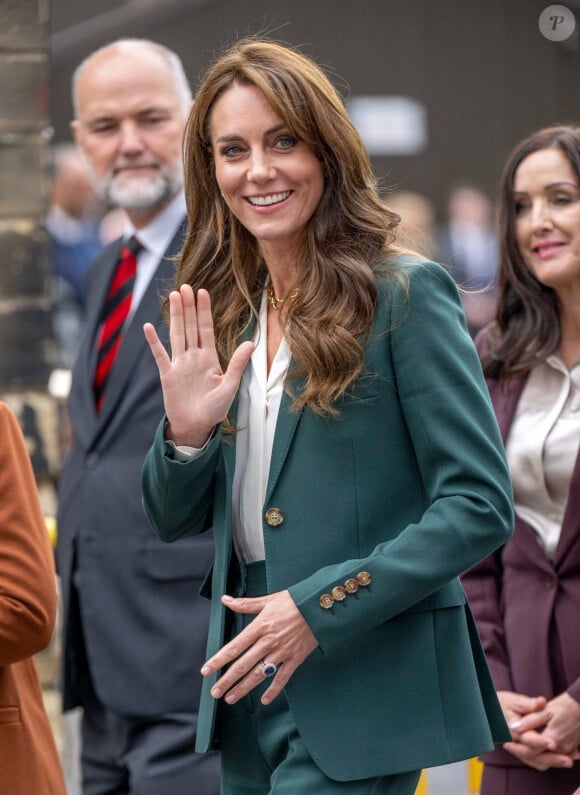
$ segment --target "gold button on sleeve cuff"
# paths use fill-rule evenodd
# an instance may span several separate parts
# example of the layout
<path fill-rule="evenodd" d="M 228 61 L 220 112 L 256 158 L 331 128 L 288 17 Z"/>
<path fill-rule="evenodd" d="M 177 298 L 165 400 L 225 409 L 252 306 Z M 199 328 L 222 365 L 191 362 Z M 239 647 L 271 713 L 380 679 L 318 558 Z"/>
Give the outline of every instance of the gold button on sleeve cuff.
<path fill-rule="evenodd" d="M 360 587 L 364 587 L 368 586 L 372 580 L 370 573 L 365 571 L 362 571 L 357 574 L 356 579 Z"/>
<path fill-rule="evenodd" d="M 337 586 L 332 589 L 331 595 L 335 601 L 343 601 L 346 597 L 347 593 L 344 587 L 340 586 Z"/>
<path fill-rule="evenodd" d="M 366 571 L 362 571 L 357 574 L 356 578 L 350 578 L 345 581 L 344 586 L 338 585 L 333 588 L 330 594 L 328 593 L 322 594 L 319 599 L 320 608 L 327 609 L 331 609 L 335 602 L 342 602 L 347 596 L 356 594 L 360 587 L 367 587 L 372 582 L 372 577 L 370 573 Z"/>
<path fill-rule="evenodd" d="M 334 600 L 331 594 L 324 594 L 320 597 L 319 602 L 320 606 L 324 609 L 328 609 L 332 607 L 334 603 Z"/>

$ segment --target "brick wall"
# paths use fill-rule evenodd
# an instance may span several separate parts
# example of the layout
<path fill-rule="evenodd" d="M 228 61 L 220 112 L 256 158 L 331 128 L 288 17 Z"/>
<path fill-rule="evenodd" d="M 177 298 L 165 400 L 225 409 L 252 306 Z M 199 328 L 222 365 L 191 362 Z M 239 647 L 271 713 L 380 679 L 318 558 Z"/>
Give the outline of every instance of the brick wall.
<path fill-rule="evenodd" d="M 0 0 L 0 397 L 15 410 L 24 430 L 46 513 L 53 511 L 53 478 L 59 464 L 58 435 L 58 407 L 47 391 L 48 378 L 53 366 L 54 356 L 50 309 L 50 266 L 47 241 L 41 224 L 47 200 L 50 129 L 48 114 L 48 0 Z"/>

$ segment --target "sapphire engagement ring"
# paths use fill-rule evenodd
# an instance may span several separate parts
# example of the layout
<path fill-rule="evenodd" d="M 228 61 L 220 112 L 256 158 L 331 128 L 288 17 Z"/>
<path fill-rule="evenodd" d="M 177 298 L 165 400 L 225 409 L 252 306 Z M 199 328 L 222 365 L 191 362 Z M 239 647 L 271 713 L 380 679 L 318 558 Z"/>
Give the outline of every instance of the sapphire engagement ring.
<path fill-rule="evenodd" d="M 267 660 L 262 660 L 262 671 L 265 677 L 271 677 L 275 675 L 278 669 L 277 665 L 271 662 L 265 661 Z"/>

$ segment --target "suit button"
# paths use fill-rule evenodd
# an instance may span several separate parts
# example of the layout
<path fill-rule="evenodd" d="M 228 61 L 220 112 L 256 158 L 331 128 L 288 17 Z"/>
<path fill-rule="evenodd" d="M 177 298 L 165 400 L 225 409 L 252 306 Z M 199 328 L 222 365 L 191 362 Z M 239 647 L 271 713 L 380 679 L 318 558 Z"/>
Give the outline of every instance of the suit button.
<path fill-rule="evenodd" d="M 357 580 L 352 577 L 345 582 L 344 587 L 346 591 L 350 594 L 356 593 L 359 587 L 359 584 Z"/>
<path fill-rule="evenodd" d="M 372 578 L 369 572 L 364 571 L 357 573 L 356 579 L 360 587 L 364 587 L 368 586 L 371 582 Z"/>
<path fill-rule="evenodd" d="M 554 575 L 547 575 L 544 579 L 544 583 L 546 588 L 552 589 L 556 587 L 557 583 L 557 577 Z"/>
<path fill-rule="evenodd" d="M 344 587 L 340 586 L 335 586 L 332 590 L 331 594 L 334 601 L 343 601 L 346 597 L 346 591 Z"/>
<path fill-rule="evenodd" d="M 282 524 L 284 520 L 284 516 L 282 510 L 274 507 L 267 510 L 265 516 L 266 521 L 269 526 L 276 527 Z"/>
<path fill-rule="evenodd" d="M 86 466 L 88 468 L 94 468 L 97 466 L 99 459 L 99 454 L 94 452 L 89 454 L 88 454 L 85 460 Z"/>
<path fill-rule="evenodd" d="M 325 609 L 328 609 L 332 607 L 334 603 L 333 597 L 329 594 L 324 594 L 320 597 L 319 602 L 320 606 Z"/>

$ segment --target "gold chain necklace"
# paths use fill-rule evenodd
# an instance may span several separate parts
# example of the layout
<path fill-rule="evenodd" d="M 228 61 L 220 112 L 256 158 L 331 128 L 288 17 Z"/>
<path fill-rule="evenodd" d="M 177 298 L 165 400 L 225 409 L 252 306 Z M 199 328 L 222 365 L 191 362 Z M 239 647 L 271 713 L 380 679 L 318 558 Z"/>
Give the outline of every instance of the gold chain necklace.
<path fill-rule="evenodd" d="M 274 291 L 273 285 L 270 284 L 267 289 L 267 294 L 268 302 L 273 309 L 277 311 L 281 309 L 286 301 L 291 301 L 297 296 L 299 291 L 298 288 L 293 289 L 290 293 L 283 297 L 277 298 Z"/>

